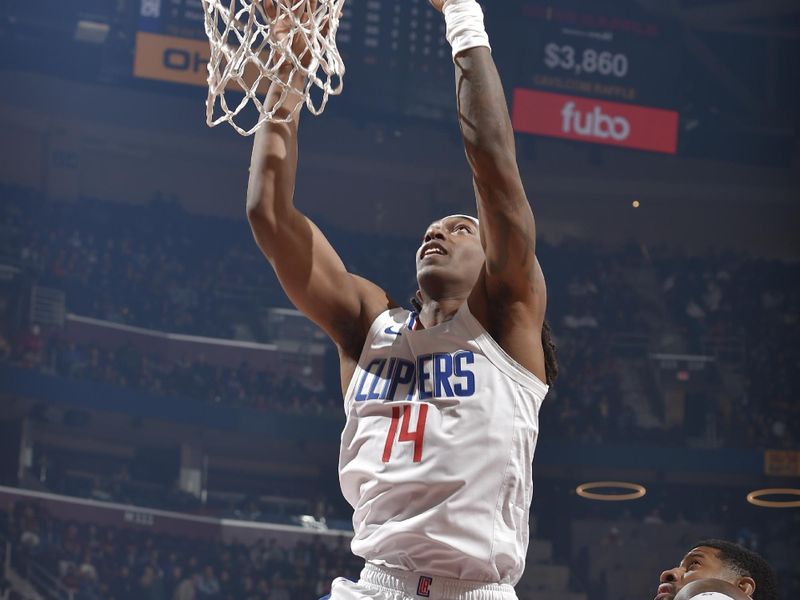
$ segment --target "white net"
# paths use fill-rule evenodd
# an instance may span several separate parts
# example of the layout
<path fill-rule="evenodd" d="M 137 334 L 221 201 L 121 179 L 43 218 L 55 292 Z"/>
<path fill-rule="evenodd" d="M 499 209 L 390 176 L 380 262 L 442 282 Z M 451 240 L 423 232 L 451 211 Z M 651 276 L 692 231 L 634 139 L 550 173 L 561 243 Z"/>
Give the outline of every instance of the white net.
<path fill-rule="evenodd" d="M 227 121 L 241 135 L 251 135 L 266 122 L 287 122 L 305 105 L 316 116 L 323 112 L 330 95 L 339 95 L 343 87 L 344 65 L 336 45 L 336 36 L 344 0 L 202 0 L 205 17 L 205 30 L 210 42 L 211 54 L 208 66 L 207 124 L 212 127 Z M 255 107 L 257 115 L 245 108 Z"/>

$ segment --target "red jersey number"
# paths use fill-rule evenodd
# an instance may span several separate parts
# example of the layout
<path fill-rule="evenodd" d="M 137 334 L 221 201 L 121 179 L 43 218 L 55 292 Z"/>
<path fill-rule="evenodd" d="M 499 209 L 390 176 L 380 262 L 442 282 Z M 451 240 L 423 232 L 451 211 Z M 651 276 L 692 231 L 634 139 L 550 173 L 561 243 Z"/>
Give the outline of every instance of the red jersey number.
<path fill-rule="evenodd" d="M 401 416 L 401 407 L 397 406 L 392 408 L 392 417 L 384 448 L 382 460 L 385 464 L 390 461 L 392 448 L 399 425 L 400 429 L 398 438 L 398 442 L 414 442 L 413 462 L 417 463 L 421 462 L 423 447 L 423 440 L 428 409 L 428 405 L 424 404 L 420 404 L 415 431 L 410 431 L 411 409 L 411 405 L 406 405 L 402 407 L 402 419 Z"/>

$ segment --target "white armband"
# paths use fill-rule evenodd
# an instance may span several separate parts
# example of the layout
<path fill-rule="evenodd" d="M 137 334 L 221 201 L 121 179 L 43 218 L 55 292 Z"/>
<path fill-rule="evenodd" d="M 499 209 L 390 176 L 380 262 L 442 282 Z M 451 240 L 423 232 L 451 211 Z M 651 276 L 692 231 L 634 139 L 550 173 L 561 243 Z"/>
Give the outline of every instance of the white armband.
<path fill-rule="evenodd" d="M 461 52 L 474 47 L 484 47 L 491 48 L 484 24 L 484 17 L 482 9 L 476 0 L 446 0 L 443 9 L 446 25 L 446 37 L 452 48 L 452 55 L 454 59 Z"/>
<path fill-rule="evenodd" d="M 708 592 L 703 592 L 697 595 L 693 596 L 691 600 L 734 600 L 729 596 L 719 592 L 712 591 Z"/>

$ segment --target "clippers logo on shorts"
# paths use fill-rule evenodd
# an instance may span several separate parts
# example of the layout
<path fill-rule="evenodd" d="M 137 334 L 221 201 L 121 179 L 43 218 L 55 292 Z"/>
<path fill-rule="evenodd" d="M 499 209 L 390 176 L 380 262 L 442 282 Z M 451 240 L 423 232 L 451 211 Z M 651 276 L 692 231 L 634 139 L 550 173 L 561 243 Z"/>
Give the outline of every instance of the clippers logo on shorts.
<path fill-rule="evenodd" d="M 418 596 L 426 597 L 430 597 L 430 589 L 432 582 L 432 578 L 427 576 L 420 576 L 418 584 L 417 593 Z"/>
<path fill-rule="evenodd" d="M 464 350 L 453 353 L 434 353 L 417 356 L 416 361 L 395 357 L 373 359 L 360 374 L 355 391 L 355 402 L 373 400 L 390 401 L 397 400 L 406 401 L 442 398 L 468 397 L 475 394 L 476 384 L 474 369 L 475 357 L 473 352 Z"/>

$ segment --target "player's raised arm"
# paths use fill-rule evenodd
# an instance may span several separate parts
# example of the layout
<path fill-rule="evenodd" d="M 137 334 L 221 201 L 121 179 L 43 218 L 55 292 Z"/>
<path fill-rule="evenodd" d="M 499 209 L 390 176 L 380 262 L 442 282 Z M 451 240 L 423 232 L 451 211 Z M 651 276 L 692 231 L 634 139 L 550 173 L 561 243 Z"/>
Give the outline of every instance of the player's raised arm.
<path fill-rule="evenodd" d="M 482 10 L 475 0 L 431 0 L 434 7 L 444 12 L 447 23 L 447 36 L 452 46 L 455 68 L 458 115 L 467 157 L 473 173 L 488 277 L 516 297 L 525 296 L 538 292 L 543 285 L 543 279 L 535 257 L 535 229 L 534 218 L 523 187 L 517 165 L 513 131 L 501 82 L 488 45 L 488 37 L 484 31 Z"/>
<path fill-rule="evenodd" d="M 493 60 L 483 21 L 483 12 L 477 0 L 430 0 L 434 7 L 443 11 L 447 27 L 447 37 L 453 49 L 458 117 L 468 161 L 472 171 L 480 223 L 480 235 L 485 257 L 485 265 L 470 295 L 469 306 L 475 317 L 509 355 L 544 382 L 551 384 L 557 373 L 554 349 L 545 319 L 546 289 L 543 275 L 535 254 L 536 231 L 533 214 L 523 187 L 517 164 L 513 131 L 500 78 Z"/>
<path fill-rule="evenodd" d="M 268 123 L 256 133 L 253 147 L 247 196 L 247 214 L 256 242 L 273 267 L 286 293 L 297 308 L 324 329 L 345 354 L 356 359 L 363 345 L 366 333 L 375 317 L 391 305 L 383 290 L 363 279 L 348 273 L 341 259 L 315 224 L 296 208 L 293 201 L 298 157 L 298 116 L 287 123 Z M 284 117 L 302 100 L 302 94 L 292 92 L 282 107 Z M 281 93 L 281 86 L 274 83 L 267 96 L 266 102 L 274 102 Z M 289 81 L 291 71 L 287 68 L 284 81 L 289 82 L 292 88 L 302 88 L 303 80 L 295 74 L 296 81 Z"/>

